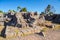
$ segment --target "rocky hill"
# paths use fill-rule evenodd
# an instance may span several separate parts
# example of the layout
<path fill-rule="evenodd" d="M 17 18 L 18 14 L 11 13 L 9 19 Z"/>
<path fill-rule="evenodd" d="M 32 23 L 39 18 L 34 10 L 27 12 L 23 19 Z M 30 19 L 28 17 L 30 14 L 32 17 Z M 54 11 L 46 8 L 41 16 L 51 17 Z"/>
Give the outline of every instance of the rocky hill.
<path fill-rule="evenodd" d="M 21 40 L 19 39 L 21 37 L 27 36 L 32 34 L 36 34 L 36 33 L 39 34 L 41 32 L 42 34 L 41 35 L 43 35 L 43 37 L 45 37 L 45 33 L 44 32 L 45 32 L 45 30 L 47 30 L 51 28 L 52 29 L 56 28 L 55 26 L 58 24 L 54 24 L 50 22 L 45 20 L 46 19 L 46 16 L 45 15 L 41 15 L 36 12 L 17 12 L 17 13 L 14 13 L 14 12 L 8 12 L 7 14 L 2 14 L 2 13 L 0 13 L 0 35 L 1 37 L 5 37 L 2 39 L 1 40 L 4 40 L 4 38 L 7 40 L 11 40 L 12 38 L 14 38 L 13 40 L 15 40 L 15 38 L 19 37 L 18 40 Z M 38 38 L 38 39 L 40 39 Z M 59 26 L 60 26 L 60 25 Z M 58 27 L 57 27 L 58 28 Z M 28 38 L 28 37 L 27 38 Z"/>
<path fill-rule="evenodd" d="M 4 28 L 2 29 L 2 31 L 1 31 L 1 36 L 4 36 L 5 37 L 5 33 L 6 35 L 10 33 L 7 33 L 9 29 L 10 32 L 11 30 L 15 30 L 15 27 L 17 29 L 17 28 L 29 28 L 31 30 L 32 27 L 32 31 L 35 31 L 33 30 L 34 29 L 34 26 L 36 28 L 36 27 L 40 27 L 40 25 L 43 25 L 44 27 L 45 19 L 43 15 L 39 15 L 37 12 L 17 12 L 17 13 L 14 13 L 14 12 L 8 12 L 8 14 L 2 14 L 1 12 L 0 15 L 1 17 L 0 17 L 0 26 L 4 26 Z M 12 26 L 12 27 L 9 27 L 9 26 Z M 28 27 L 31 27 L 31 28 Z M 14 27 L 14 28 L 13 27 Z M 41 29 L 41 28 L 40 29 Z M 38 29 L 37 30 L 38 30 Z"/>

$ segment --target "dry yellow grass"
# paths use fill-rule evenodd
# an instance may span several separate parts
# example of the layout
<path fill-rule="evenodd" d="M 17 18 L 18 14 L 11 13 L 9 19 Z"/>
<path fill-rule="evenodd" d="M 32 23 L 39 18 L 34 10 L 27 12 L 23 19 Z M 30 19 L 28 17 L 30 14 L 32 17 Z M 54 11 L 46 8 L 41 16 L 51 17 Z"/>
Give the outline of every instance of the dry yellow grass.
<path fill-rule="evenodd" d="M 0 26 L 0 34 L 1 32 L 4 27 L 5 26 Z"/>
<path fill-rule="evenodd" d="M 55 28 L 52 30 L 60 30 L 60 24 L 55 24 Z M 46 21 L 46 24 L 50 24 L 49 25 L 54 23 L 50 22 L 52 21 Z"/>
<path fill-rule="evenodd" d="M 46 27 L 44 28 L 43 28 L 42 32 L 45 32 L 49 30 L 50 29 Z"/>
<path fill-rule="evenodd" d="M 56 24 L 54 30 L 60 30 L 60 24 Z"/>

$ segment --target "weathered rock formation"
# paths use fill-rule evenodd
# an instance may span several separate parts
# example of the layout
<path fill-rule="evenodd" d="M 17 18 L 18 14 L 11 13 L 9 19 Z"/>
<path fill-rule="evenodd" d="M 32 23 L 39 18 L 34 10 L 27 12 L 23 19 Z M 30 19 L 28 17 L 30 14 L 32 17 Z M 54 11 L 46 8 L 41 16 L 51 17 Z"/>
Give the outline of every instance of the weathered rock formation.
<path fill-rule="evenodd" d="M 4 25 L 4 16 L 1 12 L 0 15 L 0 25 Z"/>
<path fill-rule="evenodd" d="M 11 12 L 13 13 L 9 12 L 8 14 L 0 14 L 1 15 L 0 20 L 0 22 L 6 22 L 7 25 L 10 26 L 18 26 L 22 27 L 26 27 L 30 26 L 28 25 L 33 26 L 32 24 L 38 25 L 37 24 L 37 23 L 41 24 L 44 23 L 45 19 L 44 16 L 40 16 L 37 12 L 33 13 L 35 12 L 21 12 L 15 13 Z M 2 23 L 2 24 L 3 24 L 4 23 Z"/>
<path fill-rule="evenodd" d="M 25 29 L 21 28 L 13 27 L 11 26 L 6 28 L 6 32 L 5 33 L 7 38 L 17 37 L 18 36 L 19 37 L 29 35 L 29 34 L 40 33 L 41 31 L 44 27 L 37 27 L 39 26 L 35 27 L 31 28 L 31 27 Z"/>
<path fill-rule="evenodd" d="M 20 31 L 20 33 L 26 34 L 25 32 L 31 33 L 30 32 L 33 33 L 36 32 L 37 33 L 37 32 L 40 32 L 40 25 L 44 25 L 45 22 L 45 19 L 43 15 L 39 15 L 37 12 L 18 12 L 18 13 L 14 13 L 14 12 L 11 13 L 10 11 L 8 14 L 3 14 L 4 16 L 1 15 L 4 20 L 3 21 L 4 22 L 4 25 L 3 26 L 5 26 L 1 32 L 1 35 L 3 35 L 4 36 L 6 34 L 6 37 L 8 35 L 12 36 L 12 35 L 18 34 L 16 33 L 16 28 L 18 31 Z M 21 30 L 21 29 L 19 30 L 19 28 L 28 28 L 27 31 L 26 30 Z M 10 28 L 10 26 L 13 26 Z M 2 20 L 1 21 L 2 22 Z M 34 30 L 36 30 L 34 31 Z M 21 31 L 23 31 L 21 32 Z M 30 28 L 31 27 L 31 28 Z M 14 31 L 15 30 L 15 31 Z M 32 32 L 31 31 L 32 31 Z M 19 32 L 18 32 L 19 33 Z M 10 34 L 11 34 L 11 35 Z M 18 35 L 19 35 L 19 34 Z M 21 35 L 22 35 L 22 34 Z"/>

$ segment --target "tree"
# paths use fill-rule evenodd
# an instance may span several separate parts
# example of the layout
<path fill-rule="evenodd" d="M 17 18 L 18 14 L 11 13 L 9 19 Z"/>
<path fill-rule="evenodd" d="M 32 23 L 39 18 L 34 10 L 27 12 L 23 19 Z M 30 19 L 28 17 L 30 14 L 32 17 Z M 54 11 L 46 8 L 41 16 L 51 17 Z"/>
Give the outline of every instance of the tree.
<path fill-rule="evenodd" d="M 40 15 L 45 15 L 43 16 L 47 15 L 43 12 L 42 11 Z"/>
<path fill-rule="evenodd" d="M 53 12 L 49 12 L 50 17 L 52 14 L 53 16 Z"/>
<path fill-rule="evenodd" d="M 55 10 L 53 6 L 50 5 L 49 4 L 45 10 L 45 13 L 47 14 L 51 13 L 49 12 L 55 13 Z"/>
<path fill-rule="evenodd" d="M 11 11 L 15 12 L 17 11 L 13 10 Z"/>
<path fill-rule="evenodd" d="M 19 11 L 22 12 L 27 12 L 27 9 L 25 8 L 23 8 Z"/>
<path fill-rule="evenodd" d="M 48 5 L 46 9 L 45 8 L 45 13 L 46 13 L 50 12 L 51 6 L 52 5 Z"/>
<path fill-rule="evenodd" d="M 19 6 L 18 5 L 17 10 L 20 10 L 22 8 Z"/>
<path fill-rule="evenodd" d="M 0 13 L 2 13 L 4 12 L 0 10 Z"/>
<path fill-rule="evenodd" d="M 42 12 L 41 11 L 41 15 L 44 15 L 46 13 Z"/>
<path fill-rule="evenodd" d="M 17 11 L 13 10 L 9 10 L 7 11 L 11 13 L 12 12 L 16 13 L 15 12 Z"/>
<path fill-rule="evenodd" d="M 8 12 L 12 12 L 13 11 L 9 9 Z"/>

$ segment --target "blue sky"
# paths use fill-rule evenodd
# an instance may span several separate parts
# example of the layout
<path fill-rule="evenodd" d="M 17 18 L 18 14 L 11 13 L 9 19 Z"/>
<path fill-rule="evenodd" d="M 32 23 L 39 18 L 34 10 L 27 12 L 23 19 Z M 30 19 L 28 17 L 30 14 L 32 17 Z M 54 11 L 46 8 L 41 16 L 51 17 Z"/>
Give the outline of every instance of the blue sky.
<path fill-rule="evenodd" d="M 2 10 L 6 12 L 10 9 L 14 10 L 12 9 L 17 10 L 17 6 L 26 7 L 28 11 L 31 11 L 36 12 L 34 11 L 40 12 L 44 11 L 44 9 L 48 6 L 46 5 L 51 4 L 53 7 L 54 5 L 54 7 L 56 11 L 56 13 L 60 13 L 60 0 L 0 0 L 0 10 Z"/>

